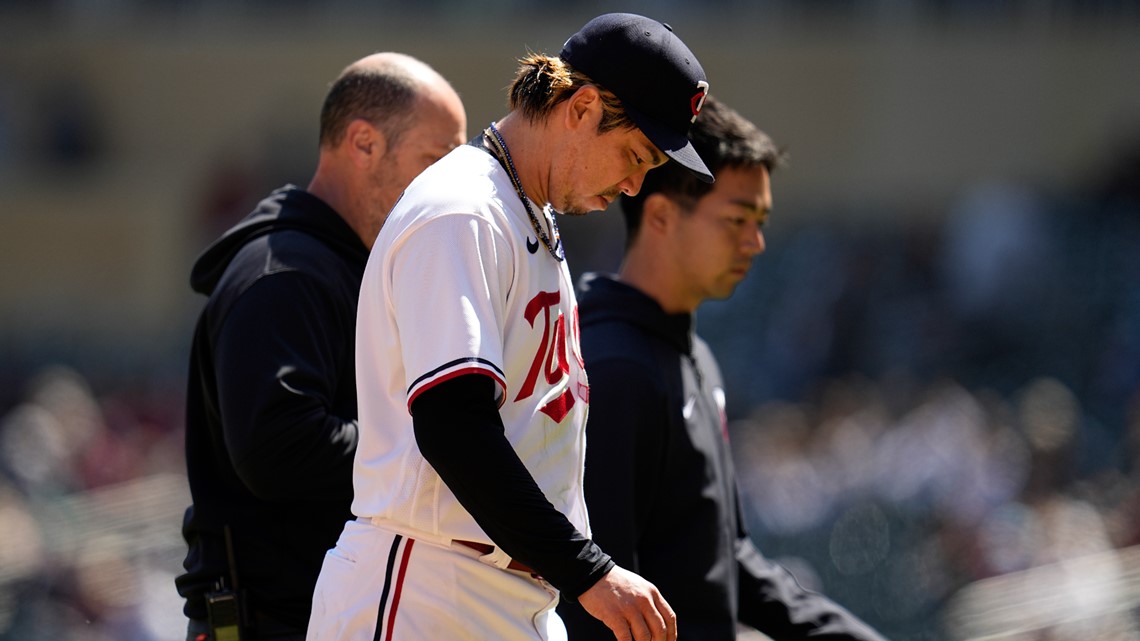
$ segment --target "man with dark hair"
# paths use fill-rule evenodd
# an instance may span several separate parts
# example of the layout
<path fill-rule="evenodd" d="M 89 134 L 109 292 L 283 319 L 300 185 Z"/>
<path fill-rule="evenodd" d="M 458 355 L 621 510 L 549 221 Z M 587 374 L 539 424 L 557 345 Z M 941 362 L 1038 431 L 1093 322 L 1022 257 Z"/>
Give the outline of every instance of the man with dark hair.
<path fill-rule="evenodd" d="M 352 464 L 358 437 L 354 350 L 357 298 L 368 253 L 391 207 L 413 177 L 466 139 L 466 119 L 460 98 L 446 80 L 420 60 L 402 54 L 381 52 L 356 61 L 344 70 L 329 90 L 321 112 L 318 166 L 307 190 L 289 185 L 276 190 L 199 257 L 190 276 L 193 289 L 209 297 L 196 326 L 191 353 L 186 422 L 186 458 L 193 505 L 187 509 L 182 530 L 189 548 L 177 586 L 189 618 L 187 641 L 224 641 L 239 627 L 242 641 L 303 639 L 308 621 L 314 587 L 324 554 L 332 546 L 350 513 Z"/>
<path fill-rule="evenodd" d="M 710 96 L 690 133 L 693 146 L 717 179 L 710 185 L 671 163 L 648 175 L 639 194 L 621 197 L 628 235 L 624 258 L 618 276 L 587 275 L 583 280 L 580 313 L 583 358 L 591 381 L 591 409 L 587 426 L 586 499 L 595 541 L 619 563 L 653 582 L 672 605 L 679 620 L 679 639 L 686 641 L 732 641 L 739 623 L 750 625 L 778 641 L 806 640 L 882 641 L 881 637 L 837 604 L 803 589 L 787 571 L 765 560 L 750 541 L 742 521 L 727 434 L 724 392 L 717 363 L 706 344 L 693 332 L 693 314 L 703 300 L 727 298 L 765 247 L 762 229 L 771 208 L 770 172 L 783 163 L 783 153 L 752 123 Z M 571 641 L 600 639 L 606 631 L 572 602 L 559 606 Z"/>
<path fill-rule="evenodd" d="M 697 59 L 665 23 L 624 12 L 596 17 L 565 42 L 558 57 L 536 54 L 524 58 L 509 92 L 509 114 L 416 178 L 389 217 L 370 256 L 361 290 L 357 345 L 360 439 L 354 472 L 354 514 L 323 566 L 314 597 L 309 641 L 360 639 L 543 641 L 565 638 L 564 628 L 554 609 L 560 597 L 576 599 L 620 641 L 673 641 L 677 635 L 674 614 L 652 583 L 616 565 L 591 539 L 582 491 L 585 417 L 590 392 L 578 350 L 576 298 L 555 222 L 555 211 L 576 215 L 603 209 L 621 193 L 636 194 L 648 171 L 669 159 L 712 180 L 686 137 L 709 86 Z"/>

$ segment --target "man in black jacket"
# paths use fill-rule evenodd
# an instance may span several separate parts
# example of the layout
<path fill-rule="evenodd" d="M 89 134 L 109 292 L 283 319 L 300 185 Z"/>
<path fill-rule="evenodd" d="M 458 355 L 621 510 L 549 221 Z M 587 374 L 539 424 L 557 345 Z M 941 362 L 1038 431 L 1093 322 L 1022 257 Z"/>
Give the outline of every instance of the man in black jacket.
<path fill-rule="evenodd" d="M 304 639 L 314 587 L 326 550 L 333 546 L 350 512 L 353 459 L 358 436 L 354 354 L 357 299 L 368 253 L 391 206 L 416 174 L 466 140 L 466 118 L 460 98 L 446 80 L 425 63 L 404 54 L 378 53 L 351 63 L 331 86 L 321 111 L 318 166 L 307 190 L 288 185 L 276 190 L 199 257 L 190 276 L 193 289 L 209 297 L 195 330 L 191 352 L 186 422 L 186 458 L 193 505 L 186 510 L 182 532 L 188 544 L 184 573 L 176 580 L 189 620 L 187 641 L 226 639 L 229 613 L 239 613 L 242 641 Z"/>
<path fill-rule="evenodd" d="M 710 96 L 689 136 L 717 180 L 712 185 L 693 179 L 672 162 L 648 175 L 639 194 L 621 198 L 628 233 L 625 254 L 618 277 L 586 275 L 580 305 L 582 351 L 591 387 L 591 408 L 587 426 L 585 493 L 594 539 L 618 563 L 654 583 L 676 611 L 679 641 L 732 641 L 739 621 L 777 640 L 839 640 L 882 641 L 882 637 L 844 609 L 824 597 L 803 589 L 786 570 L 766 560 L 752 545 L 742 522 L 726 427 L 725 401 L 719 368 L 707 346 L 693 331 L 693 314 L 702 300 L 728 297 L 765 246 L 762 228 L 771 207 L 770 173 L 784 158 L 769 138 L 747 120 Z M 606 632 L 572 602 L 559 606 L 571 641 L 607 639 Z"/>

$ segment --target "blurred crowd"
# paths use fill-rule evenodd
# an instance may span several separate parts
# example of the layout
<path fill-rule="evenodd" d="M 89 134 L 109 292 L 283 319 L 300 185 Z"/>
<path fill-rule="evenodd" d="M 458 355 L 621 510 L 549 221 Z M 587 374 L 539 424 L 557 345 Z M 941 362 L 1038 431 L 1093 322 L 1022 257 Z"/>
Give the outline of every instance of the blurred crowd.
<path fill-rule="evenodd" d="M 891 638 L 917 640 L 986 638 L 1047 640 L 1140 639 L 1135 589 L 1126 581 L 1123 562 L 1108 579 L 1081 565 L 1095 555 L 1136 545 L 1140 527 L 1136 499 L 1140 494 L 1140 477 L 1117 468 L 1082 477 L 1073 465 L 1080 438 L 1081 408 L 1070 389 L 1055 378 L 1035 378 L 1010 399 L 948 381 L 932 382 L 909 389 L 859 378 L 832 382 L 818 404 L 767 403 L 732 426 L 747 519 L 762 551 L 788 565 L 799 578 L 859 612 Z M 1011 578 L 1029 569 L 1063 563 L 1076 578 L 1093 583 L 1103 594 L 1074 589 L 1076 597 L 1065 599 L 1065 582 L 1050 581 L 1050 611 L 1017 625 L 996 617 L 1002 607 L 1029 614 L 1043 597 L 1033 592 L 1033 582 L 1020 583 Z M 999 599 L 964 599 L 960 591 L 972 583 L 1001 576 L 1009 577 Z M 1031 624 L 1029 636 L 991 636 Z M 899 393 L 909 397 L 897 414 Z M 1134 582 L 1140 567 L 1131 567 Z"/>
<path fill-rule="evenodd" d="M 96 391 L 94 380 L 69 366 L 49 365 L 29 375 L 16 401 L 0 415 L 0 609 L 0 639 L 7 641 L 152 641 L 177 639 L 186 630 L 179 597 L 172 588 L 184 551 L 179 537 L 180 517 L 189 500 L 182 455 L 181 394 L 172 387 L 156 385 L 134 390 Z"/>

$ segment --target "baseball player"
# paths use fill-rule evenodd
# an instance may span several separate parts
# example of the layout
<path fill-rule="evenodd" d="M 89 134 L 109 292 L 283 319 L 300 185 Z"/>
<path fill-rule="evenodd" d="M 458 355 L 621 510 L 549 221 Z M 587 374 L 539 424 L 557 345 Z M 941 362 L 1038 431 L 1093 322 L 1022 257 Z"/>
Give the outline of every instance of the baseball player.
<path fill-rule="evenodd" d="M 354 475 L 354 515 L 325 561 L 314 596 L 309 641 L 396 639 L 564 640 L 566 631 L 554 609 L 560 597 L 575 598 L 619 638 L 661 641 L 677 638 L 674 613 L 652 584 L 617 565 L 591 540 L 582 487 L 588 388 L 578 342 L 576 300 L 557 230 L 555 211 L 577 214 L 603 209 L 621 193 L 636 193 L 648 171 L 670 159 L 712 180 L 685 136 L 709 87 L 697 59 L 666 24 L 633 14 L 607 14 L 590 21 L 566 42 L 558 58 L 535 53 L 524 59 L 509 92 L 510 113 L 416 178 L 391 212 L 371 254 L 362 285 L 357 328 L 357 364 L 361 425 Z"/>

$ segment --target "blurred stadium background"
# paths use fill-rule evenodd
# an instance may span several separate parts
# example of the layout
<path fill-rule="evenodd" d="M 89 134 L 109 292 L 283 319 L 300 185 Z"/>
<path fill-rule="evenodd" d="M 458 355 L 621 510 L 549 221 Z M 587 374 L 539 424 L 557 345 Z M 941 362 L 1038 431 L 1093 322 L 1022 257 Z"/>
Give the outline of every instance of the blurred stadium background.
<path fill-rule="evenodd" d="M 628 3 L 429 0 L 406 4 L 357 0 L 0 0 L 0 636 L 0 640 L 175 641 L 185 632 L 172 577 L 181 569 L 180 515 L 187 501 L 181 453 L 183 387 L 191 326 L 201 303 L 187 287 L 189 265 L 205 244 L 274 186 L 307 182 L 315 159 L 317 113 L 327 85 L 346 63 L 375 50 L 400 50 L 423 58 L 450 79 L 466 102 L 471 132 L 504 113 L 504 90 L 525 50 L 556 52 L 567 35 L 598 12 L 632 10 L 670 22 L 701 59 L 715 92 L 789 148 L 792 165 L 776 173 L 767 251 L 731 300 L 706 305 L 698 327 L 720 355 L 729 387 L 731 430 L 748 519 L 761 549 L 898 641 L 1128 641 L 1140 639 L 1140 468 L 1140 3 L 1133 0 L 634 0 Z M 622 240 L 616 211 L 562 224 L 573 272 L 615 268 Z"/>

